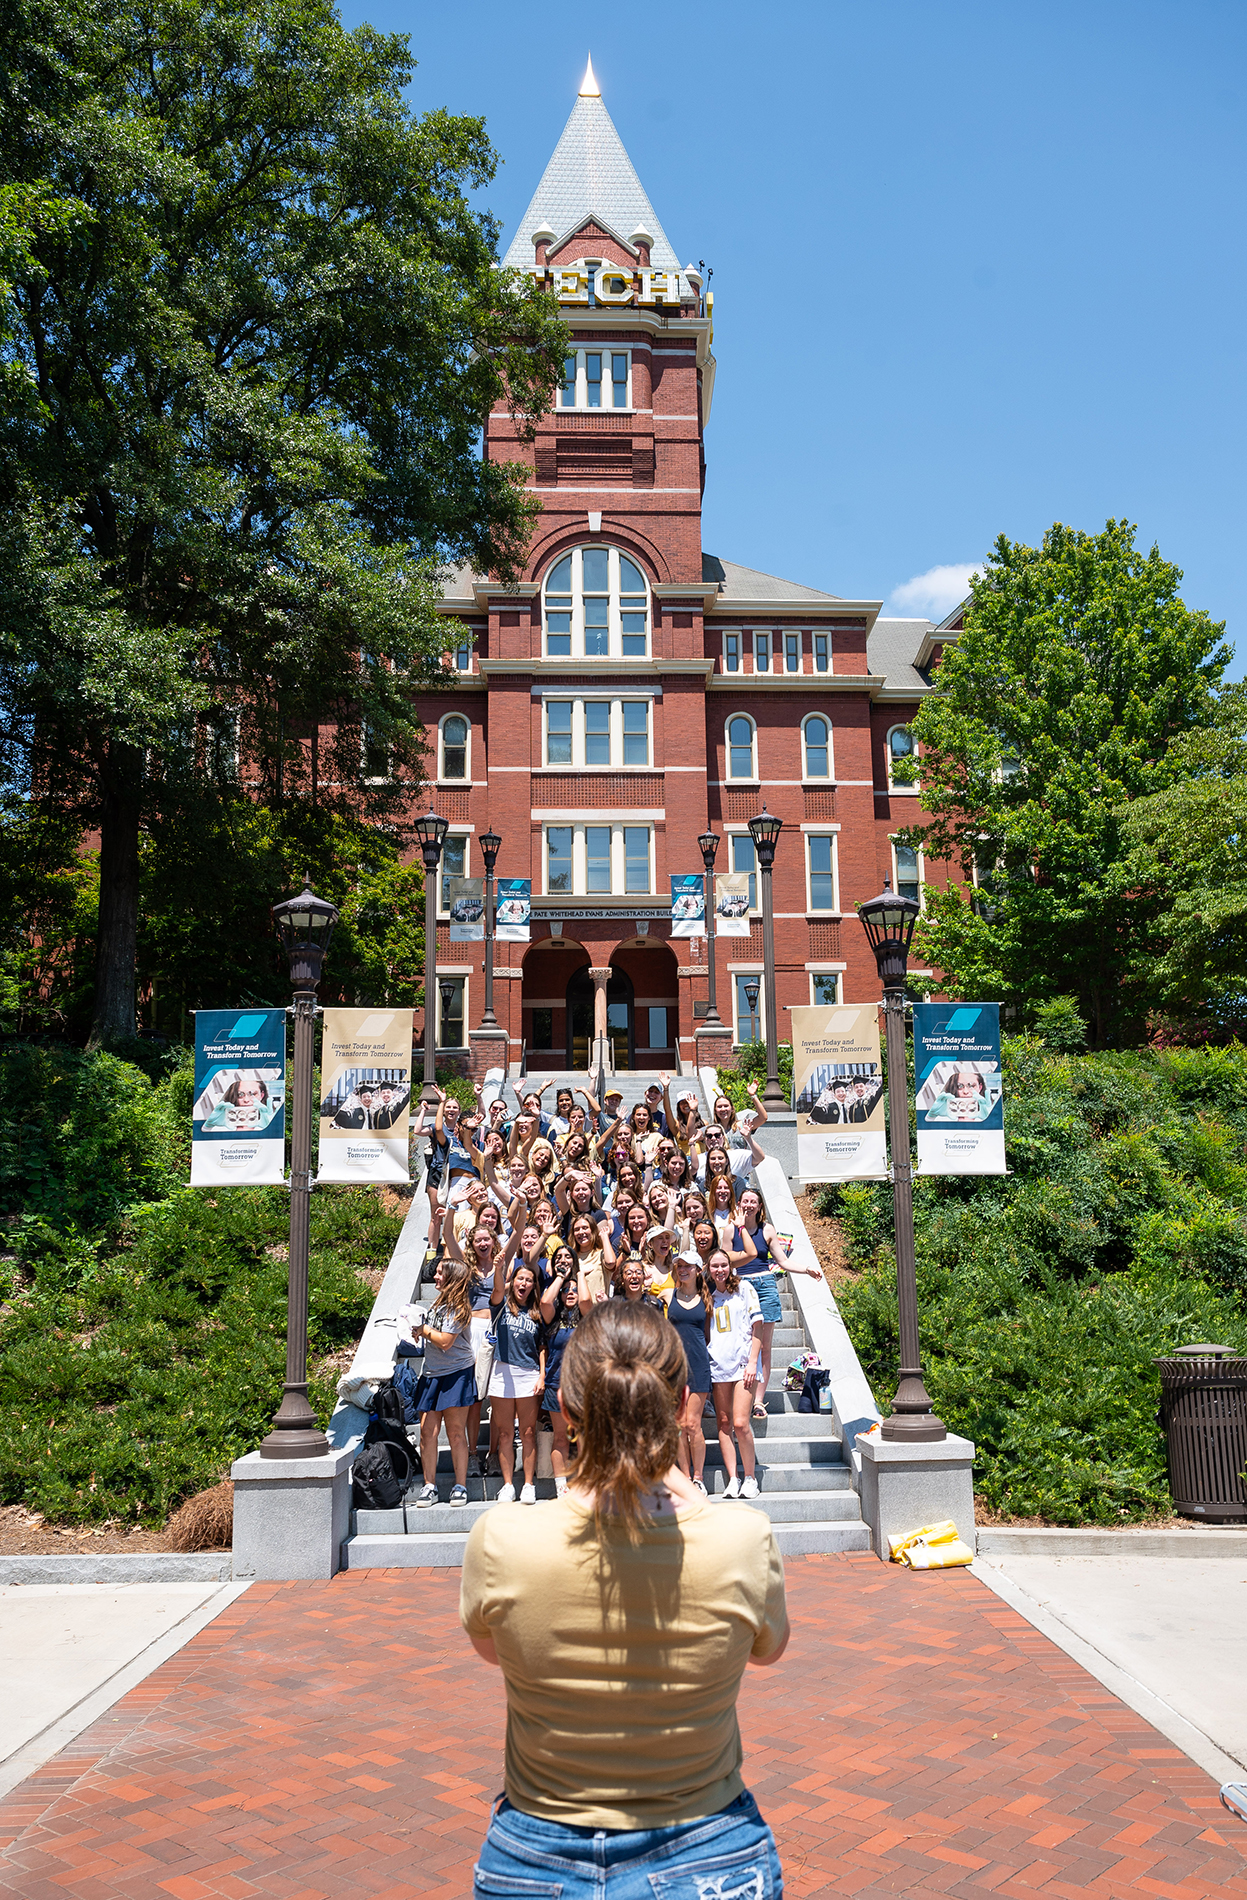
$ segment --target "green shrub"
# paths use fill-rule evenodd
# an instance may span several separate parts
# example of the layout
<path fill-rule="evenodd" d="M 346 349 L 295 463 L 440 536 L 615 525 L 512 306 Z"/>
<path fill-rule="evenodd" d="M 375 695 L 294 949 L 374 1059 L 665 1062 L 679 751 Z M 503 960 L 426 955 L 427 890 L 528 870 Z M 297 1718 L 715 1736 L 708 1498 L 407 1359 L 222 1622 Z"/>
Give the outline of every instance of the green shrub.
<path fill-rule="evenodd" d="M 724 1094 L 738 1110 L 750 1105 L 745 1086 L 751 1080 L 763 1084 L 768 1073 L 765 1041 L 750 1041 L 739 1046 L 736 1068 L 720 1068 L 717 1072 L 717 1084 Z M 790 1044 L 780 1043 L 777 1048 L 777 1074 L 787 1102 L 791 1100 L 793 1065 L 793 1052 Z"/>

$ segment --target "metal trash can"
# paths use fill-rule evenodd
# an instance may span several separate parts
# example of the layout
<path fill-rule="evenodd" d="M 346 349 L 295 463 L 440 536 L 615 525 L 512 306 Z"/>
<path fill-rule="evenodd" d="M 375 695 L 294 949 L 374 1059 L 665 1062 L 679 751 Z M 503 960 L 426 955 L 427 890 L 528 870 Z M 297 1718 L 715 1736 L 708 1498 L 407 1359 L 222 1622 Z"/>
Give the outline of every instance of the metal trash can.
<path fill-rule="evenodd" d="M 1247 1359 L 1230 1347 L 1203 1343 L 1179 1348 L 1174 1357 L 1154 1359 L 1161 1375 L 1162 1394 L 1159 1418 L 1167 1433 L 1169 1479 L 1174 1511 L 1210 1522 L 1247 1522 L 1247 1486 L 1242 1475 L 1247 1466 Z"/>

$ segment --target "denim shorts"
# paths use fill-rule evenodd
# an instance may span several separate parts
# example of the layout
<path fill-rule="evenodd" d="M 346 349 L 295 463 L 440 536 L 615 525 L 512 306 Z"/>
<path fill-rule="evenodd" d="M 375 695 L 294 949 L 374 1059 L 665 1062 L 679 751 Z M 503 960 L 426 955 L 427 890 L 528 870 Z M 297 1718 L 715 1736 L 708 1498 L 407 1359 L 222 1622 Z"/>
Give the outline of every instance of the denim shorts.
<path fill-rule="evenodd" d="M 717 1815 L 675 1826 L 633 1831 L 568 1826 L 521 1813 L 504 1800 L 496 1811 L 475 1869 L 474 1900 L 782 1900 L 782 1873 L 771 1830 L 762 1819 L 752 1796 L 746 1791 Z"/>
<path fill-rule="evenodd" d="M 751 1272 L 743 1271 L 739 1276 L 742 1281 L 747 1278 L 758 1296 L 762 1320 L 766 1323 L 780 1323 L 783 1316 L 775 1274 L 769 1270 Z"/>

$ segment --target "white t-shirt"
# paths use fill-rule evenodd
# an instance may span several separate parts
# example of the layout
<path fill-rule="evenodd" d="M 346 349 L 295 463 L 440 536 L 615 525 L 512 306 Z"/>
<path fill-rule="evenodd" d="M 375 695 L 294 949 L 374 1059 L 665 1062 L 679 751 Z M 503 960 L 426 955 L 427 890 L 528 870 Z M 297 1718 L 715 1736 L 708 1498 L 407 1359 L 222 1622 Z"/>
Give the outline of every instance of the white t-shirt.
<path fill-rule="evenodd" d="M 762 1317 L 759 1298 L 751 1283 L 745 1279 L 734 1294 L 714 1292 L 709 1351 L 712 1379 L 716 1383 L 737 1381 L 744 1372 L 751 1348 L 753 1323 Z"/>
<path fill-rule="evenodd" d="M 753 1171 L 754 1165 L 751 1149 L 747 1145 L 743 1148 L 727 1150 L 726 1155 L 729 1172 L 738 1183 L 748 1178 Z M 706 1155 L 702 1154 L 698 1157 L 696 1176 L 697 1184 L 704 1188 L 706 1180 Z"/>

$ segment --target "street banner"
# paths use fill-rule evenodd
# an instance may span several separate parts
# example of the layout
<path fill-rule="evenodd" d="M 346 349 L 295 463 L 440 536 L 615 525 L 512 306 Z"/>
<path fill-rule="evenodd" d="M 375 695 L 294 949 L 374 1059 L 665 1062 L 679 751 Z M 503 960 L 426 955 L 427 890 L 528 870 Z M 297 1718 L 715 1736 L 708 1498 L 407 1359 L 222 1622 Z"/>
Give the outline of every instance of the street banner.
<path fill-rule="evenodd" d="M 671 889 L 671 934 L 673 938 L 683 937 L 688 938 L 706 936 L 705 907 L 705 880 L 703 874 L 672 875 L 670 879 Z"/>
<path fill-rule="evenodd" d="M 495 936 L 497 940 L 505 941 L 526 942 L 530 941 L 531 899 L 532 886 L 530 879 L 498 879 L 496 883 Z"/>
<path fill-rule="evenodd" d="M 483 941 L 484 935 L 484 888 L 482 879 L 449 877 L 443 880 L 443 888 L 449 913 L 449 937 L 451 942 Z"/>
<path fill-rule="evenodd" d="M 408 1121 L 411 1077 L 412 1017 L 410 1009 L 393 1011 L 328 1008 L 324 1011 L 321 1068 L 320 1139 L 317 1178 L 321 1182 L 409 1181 L 408 1156 Z"/>
<path fill-rule="evenodd" d="M 233 1185 L 282 1182 L 284 1175 L 284 1134 L 286 1011 L 279 1009 L 246 1010 L 196 1010 L 195 1015 L 195 1091 L 193 1107 L 191 1178 L 192 1185 Z"/>
<path fill-rule="evenodd" d="M 716 934 L 721 937 L 748 937 L 750 933 L 749 902 L 749 876 L 747 872 L 719 873 L 715 879 L 715 900 Z"/>
<path fill-rule="evenodd" d="M 887 1178 L 885 1104 L 876 1003 L 850 1007 L 802 1007 L 791 1010 L 793 1050 L 793 1098 L 797 1121 L 798 1174 L 803 1181 L 837 1181 Z"/>
<path fill-rule="evenodd" d="M 960 1004 L 944 1003 L 914 1003 L 914 1031 L 918 1172 L 925 1174 L 1002 1174 L 1006 1173 L 998 1004 Z"/>

